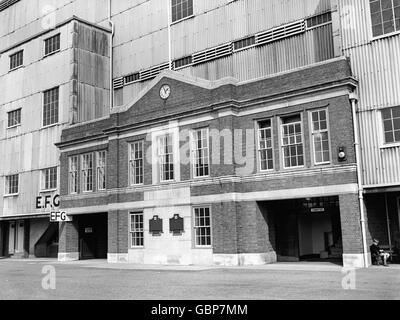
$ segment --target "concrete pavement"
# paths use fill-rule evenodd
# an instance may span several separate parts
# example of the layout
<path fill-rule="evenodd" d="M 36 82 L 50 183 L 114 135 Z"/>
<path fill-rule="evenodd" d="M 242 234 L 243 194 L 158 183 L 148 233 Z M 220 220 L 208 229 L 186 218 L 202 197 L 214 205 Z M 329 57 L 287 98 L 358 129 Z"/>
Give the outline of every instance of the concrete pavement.
<path fill-rule="evenodd" d="M 74 300 L 87 299 L 92 300 L 107 299 L 172 300 L 194 299 L 203 300 L 230 299 L 258 300 L 281 299 L 293 299 L 297 300 L 310 299 L 400 299 L 400 266 L 394 265 L 388 268 L 378 267 L 357 270 L 352 274 L 345 274 L 340 265 L 315 263 L 283 263 L 253 267 L 150 266 L 121 264 L 109 264 L 105 261 L 80 261 L 64 263 L 49 259 L 19 260 L 7 260 L 0 260 L 0 299 L 37 299 Z M 54 267 L 56 290 L 44 290 L 42 284 L 47 274 L 42 273 L 45 266 Z M 355 290 L 343 290 L 344 276 L 354 276 Z"/>

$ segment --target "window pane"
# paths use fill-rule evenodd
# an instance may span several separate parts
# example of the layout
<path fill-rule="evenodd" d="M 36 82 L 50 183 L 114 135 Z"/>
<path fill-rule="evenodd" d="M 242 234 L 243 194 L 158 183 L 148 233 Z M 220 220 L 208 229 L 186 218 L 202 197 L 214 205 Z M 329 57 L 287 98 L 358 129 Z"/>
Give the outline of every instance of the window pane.
<path fill-rule="evenodd" d="M 193 13 L 193 0 L 175 0 L 173 1 L 172 2 L 172 22 L 174 22 L 192 15 Z"/>
<path fill-rule="evenodd" d="M 397 133 L 400 129 L 400 107 L 392 107 L 394 108 L 389 108 L 382 110 L 383 127 L 384 131 L 385 141 L 387 143 L 400 142 L 400 138 Z"/>
<path fill-rule="evenodd" d="M 195 242 L 196 246 L 210 246 L 211 244 L 211 222 L 210 209 L 208 208 L 195 208 L 194 211 L 194 220 L 195 238 Z"/>
<path fill-rule="evenodd" d="M 58 123 L 59 103 L 59 88 L 55 88 L 44 92 L 44 96 L 43 117 L 43 126 L 48 126 L 53 124 Z"/>

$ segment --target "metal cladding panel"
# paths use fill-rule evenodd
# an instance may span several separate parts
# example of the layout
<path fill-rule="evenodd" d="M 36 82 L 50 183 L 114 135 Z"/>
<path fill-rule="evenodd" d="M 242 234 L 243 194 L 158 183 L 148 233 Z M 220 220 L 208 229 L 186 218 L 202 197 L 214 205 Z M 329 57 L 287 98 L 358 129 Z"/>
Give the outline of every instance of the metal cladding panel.
<path fill-rule="evenodd" d="M 363 173 L 364 184 L 368 186 L 380 186 L 396 184 L 400 184 L 400 146 L 385 147 L 382 127 L 381 112 L 382 108 L 400 105 L 400 52 L 400 34 L 395 34 L 387 37 L 373 38 L 372 31 L 369 4 L 369 0 L 339 0 L 339 7 L 342 30 L 342 43 L 344 55 L 350 58 L 353 74 L 359 81 L 359 101 L 358 105 L 362 151 Z"/>
<path fill-rule="evenodd" d="M 365 45 L 369 43 L 372 37 L 370 13 L 369 4 L 369 0 L 338 0 L 340 15 L 340 20 L 342 29 L 343 43 L 343 47 L 345 50 L 353 47 Z"/>
<path fill-rule="evenodd" d="M 0 21 L 3 21 L 0 25 L 0 48 L 6 48 L 30 37 L 44 30 L 43 25 L 46 26 L 47 21 L 43 19 L 50 11 L 54 13 L 53 17 L 56 24 L 60 23 L 70 18 L 74 15 L 82 19 L 95 23 L 103 22 L 107 18 L 108 0 L 59 0 L 55 1 L 41 0 L 21 0 L 16 3 L 5 10 L 0 12 Z M 122 2 L 129 2 L 131 1 L 125 0 Z M 115 0 L 112 2 L 120 2 Z"/>
<path fill-rule="evenodd" d="M 241 81 L 249 80 L 267 75 L 289 70 L 299 67 L 326 60 L 334 57 L 334 53 L 332 41 L 332 29 L 330 24 L 321 28 L 317 28 L 300 35 L 266 45 L 237 52 L 230 56 L 196 66 L 182 69 L 187 73 L 188 68 L 192 70 L 192 75 L 210 80 L 214 80 L 229 76 L 234 77 Z"/>
<path fill-rule="evenodd" d="M 226 5 L 226 1 L 222 1 L 220 6 L 215 5 L 214 9 L 206 7 L 209 1 L 199 1 L 199 3 L 195 3 L 194 13 L 196 17 L 172 25 L 173 58 L 178 58 L 192 53 L 223 44 L 231 40 L 237 39 L 287 23 L 330 10 L 330 0 L 308 0 L 304 1 L 290 0 L 269 1 L 261 0 L 237 0 Z"/>

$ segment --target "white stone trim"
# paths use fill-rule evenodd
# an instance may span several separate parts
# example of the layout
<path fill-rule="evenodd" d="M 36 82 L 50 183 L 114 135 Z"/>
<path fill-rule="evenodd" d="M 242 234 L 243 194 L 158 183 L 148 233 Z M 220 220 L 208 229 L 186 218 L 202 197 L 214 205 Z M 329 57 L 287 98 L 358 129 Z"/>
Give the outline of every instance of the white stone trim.
<path fill-rule="evenodd" d="M 368 266 L 364 266 L 364 254 L 360 253 L 358 254 L 343 254 L 343 267 L 346 268 L 362 268 L 369 267 L 371 264 L 371 256 L 369 253 L 367 258 L 368 260 Z"/>
<path fill-rule="evenodd" d="M 107 262 L 110 263 L 128 263 L 128 254 L 122 254 L 108 253 L 107 256 Z"/>
<path fill-rule="evenodd" d="M 78 261 L 79 259 L 79 252 L 61 253 L 59 251 L 58 256 L 58 261 L 63 262 Z"/>
<path fill-rule="evenodd" d="M 276 252 L 268 252 L 270 253 L 244 254 L 213 254 L 213 259 L 214 265 L 221 266 L 255 266 L 269 264 L 277 262 L 277 256 Z"/>
<path fill-rule="evenodd" d="M 229 193 L 213 195 L 200 196 L 190 197 L 190 200 L 185 198 L 179 199 L 158 199 L 145 201 L 141 201 L 118 203 L 113 203 L 108 205 L 98 206 L 92 206 L 65 209 L 69 215 L 83 214 L 87 214 L 91 212 L 105 212 L 121 210 L 130 210 L 160 207 L 165 207 L 189 205 L 195 205 L 207 203 L 233 202 L 252 201 L 266 201 L 292 199 L 308 197 L 318 197 L 333 196 L 347 194 L 358 194 L 358 184 L 347 184 L 345 185 L 337 185 L 316 187 L 302 188 L 284 189 L 268 191 L 262 191 L 243 193 Z"/>

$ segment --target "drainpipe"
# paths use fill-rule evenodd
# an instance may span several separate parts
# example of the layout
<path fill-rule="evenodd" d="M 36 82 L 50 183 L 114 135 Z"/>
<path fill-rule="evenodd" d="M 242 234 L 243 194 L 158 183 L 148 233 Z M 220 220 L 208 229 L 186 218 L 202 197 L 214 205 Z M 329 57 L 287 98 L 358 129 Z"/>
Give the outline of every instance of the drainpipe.
<path fill-rule="evenodd" d="M 110 46 L 109 50 L 111 51 L 109 53 L 110 57 L 110 111 L 113 107 L 114 101 L 113 79 L 113 46 L 114 28 L 114 24 L 111 19 L 111 8 L 112 0 L 108 0 L 108 21 L 111 27 L 111 37 L 109 46 Z"/>
<path fill-rule="evenodd" d="M 360 220 L 362 233 L 362 237 L 364 258 L 364 267 L 367 268 L 368 266 L 368 252 L 366 236 L 365 215 L 364 205 L 363 188 L 362 178 L 361 161 L 360 143 L 359 130 L 357 115 L 356 106 L 358 99 L 357 95 L 354 92 L 350 94 L 350 98 L 352 106 L 352 111 L 354 134 L 355 144 L 356 158 L 357 174 L 358 186 L 358 190 L 360 210 Z"/>
<path fill-rule="evenodd" d="M 389 246 L 389 250 L 392 251 L 391 233 L 390 228 L 390 221 L 388 205 L 388 200 L 387 193 L 385 193 L 385 208 L 386 214 L 387 230 Z"/>
<path fill-rule="evenodd" d="M 172 53 L 171 34 L 171 24 L 172 20 L 171 15 L 171 1 L 169 0 L 170 1 L 166 1 L 167 5 L 168 21 L 168 44 L 169 66 L 169 70 L 172 70 Z"/>

